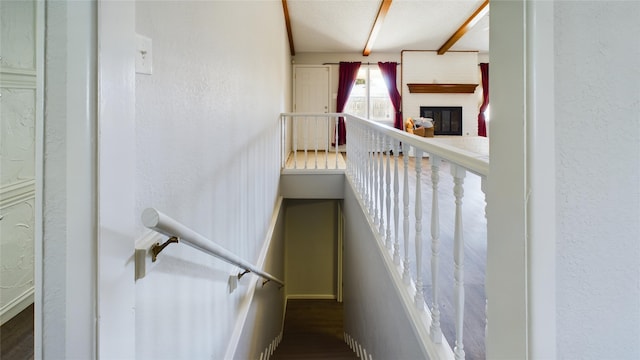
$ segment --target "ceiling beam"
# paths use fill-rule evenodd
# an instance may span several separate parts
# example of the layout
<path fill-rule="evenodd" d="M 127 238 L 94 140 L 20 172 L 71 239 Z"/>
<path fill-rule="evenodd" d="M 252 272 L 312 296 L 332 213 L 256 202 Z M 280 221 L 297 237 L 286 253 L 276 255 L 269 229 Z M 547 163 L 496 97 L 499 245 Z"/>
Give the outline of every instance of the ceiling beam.
<path fill-rule="evenodd" d="M 387 13 L 391 5 L 392 0 L 382 0 L 379 10 L 372 28 L 368 38 L 367 42 L 363 51 L 363 56 L 368 56 L 371 52 L 373 45 L 383 23 Z"/>
<path fill-rule="evenodd" d="M 293 37 L 290 18 L 288 9 L 287 0 L 282 0 L 282 3 L 285 20 L 289 44 L 290 52 L 291 56 L 295 56 L 295 51 Z"/>
<path fill-rule="evenodd" d="M 461 38 L 472 28 L 476 25 L 479 20 L 489 11 L 488 4 L 489 6 L 489 0 L 485 0 L 480 6 L 458 29 L 438 50 L 438 55 L 443 55 Z"/>

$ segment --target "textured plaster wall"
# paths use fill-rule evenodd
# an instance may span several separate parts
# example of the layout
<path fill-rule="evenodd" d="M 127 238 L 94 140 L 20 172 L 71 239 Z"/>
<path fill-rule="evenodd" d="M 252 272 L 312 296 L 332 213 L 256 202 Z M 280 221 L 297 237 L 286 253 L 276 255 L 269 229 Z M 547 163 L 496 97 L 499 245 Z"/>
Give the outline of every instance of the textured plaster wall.
<path fill-rule="evenodd" d="M 36 7 L 34 2 L 25 1 L 21 2 L 0 2 L 0 88 L 0 264 L 0 323 L 4 323 L 33 302 L 34 284 L 34 226 L 35 190 L 34 186 L 35 172 L 35 123 L 37 110 L 36 93 L 37 74 L 36 69 Z"/>
<path fill-rule="evenodd" d="M 556 105 L 557 229 L 557 358 L 604 359 L 640 359 L 640 88 L 640 43 L 637 38 L 640 31 L 640 3 L 616 1 L 572 2 L 561 1 L 555 3 L 555 81 Z"/>
<path fill-rule="evenodd" d="M 280 157 L 278 122 L 280 112 L 288 111 L 290 106 L 291 66 L 281 4 L 274 1 L 156 1 L 138 1 L 136 5 L 136 31 L 153 40 L 153 75 L 136 75 L 136 168 L 135 213 L 140 214 L 145 207 L 155 207 L 249 261 L 255 262 L 264 244 L 267 229 L 278 193 Z M 163 253 L 163 258 L 146 277 L 136 283 L 136 354 L 138 358 L 223 358 L 247 291 L 248 278 L 243 278 L 236 290 L 230 293 L 227 283 L 229 275 L 238 271 L 233 266 L 184 246 L 173 246 Z M 145 231 L 140 223 L 137 232 L 141 237 Z"/>

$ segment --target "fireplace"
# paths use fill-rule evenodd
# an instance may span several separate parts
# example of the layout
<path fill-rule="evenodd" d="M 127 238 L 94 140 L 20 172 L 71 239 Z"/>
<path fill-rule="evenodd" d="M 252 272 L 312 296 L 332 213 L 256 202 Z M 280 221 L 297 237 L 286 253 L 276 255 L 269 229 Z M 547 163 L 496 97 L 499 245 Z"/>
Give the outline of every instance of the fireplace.
<path fill-rule="evenodd" d="M 434 120 L 434 135 L 462 135 L 462 107 L 434 107 L 420 106 L 420 117 L 426 118 L 430 118 Z"/>

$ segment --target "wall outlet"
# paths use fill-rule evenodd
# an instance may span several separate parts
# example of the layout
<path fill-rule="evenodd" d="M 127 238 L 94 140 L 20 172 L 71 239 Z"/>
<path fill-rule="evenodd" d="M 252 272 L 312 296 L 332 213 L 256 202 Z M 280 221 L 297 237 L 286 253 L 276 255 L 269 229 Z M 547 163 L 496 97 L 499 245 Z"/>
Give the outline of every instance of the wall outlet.
<path fill-rule="evenodd" d="M 135 67 L 136 69 L 136 73 L 145 74 L 152 75 L 152 41 L 150 38 L 137 34 L 136 59 Z"/>

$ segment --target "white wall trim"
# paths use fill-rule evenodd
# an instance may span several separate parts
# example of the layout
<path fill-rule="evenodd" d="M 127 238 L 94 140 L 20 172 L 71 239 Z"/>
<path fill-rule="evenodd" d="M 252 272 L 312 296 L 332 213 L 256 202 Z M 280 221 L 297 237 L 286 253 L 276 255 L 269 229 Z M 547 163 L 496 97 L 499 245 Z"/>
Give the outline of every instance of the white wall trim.
<path fill-rule="evenodd" d="M 526 154 L 527 192 L 528 196 L 527 209 L 527 317 L 528 327 L 527 337 L 528 358 L 533 359 L 556 359 L 556 323 L 556 201 L 555 171 L 556 161 L 555 147 L 548 144 L 555 144 L 554 41 L 554 2 L 530 1 L 526 3 L 526 55 L 526 110 Z"/>
<path fill-rule="evenodd" d="M 98 108 L 97 191 L 98 203 L 97 250 L 98 262 L 97 297 L 97 357 L 107 359 L 133 359 L 136 354 L 136 330 L 134 264 L 133 260 L 124 263 L 123 259 L 130 259 L 135 250 L 133 239 L 138 237 L 136 231 L 140 215 L 135 213 L 136 162 L 135 111 L 136 94 L 135 89 L 136 3 L 132 1 L 97 1 L 98 76 Z"/>
<path fill-rule="evenodd" d="M 492 45 L 490 80 L 491 85 L 490 158 L 490 175 L 487 184 L 487 260 L 485 285 L 487 302 L 486 358 L 514 359 L 526 359 L 528 355 L 527 292 L 527 198 L 526 179 L 527 114 L 526 103 L 528 98 L 527 87 L 527 64 L 526 40 L 529 29 L 526 23 L 526 0 L 496 1 L 491 6 L 490 40 Z"/>
<path fill-rule="evenodd" d="M 0 209 L 12 206 L 35 197 L 36 187 L 36 180 L 26 180 L 6 186 L 0 187 Z"/>
<path fill-rule="evenodd" d="M 237 349 L 254 297 L 258 281 L 263 279 L 256 276 L 252 275 L 248 287 L 248 291 L 244 298 L 240 307 L 237 312 L 238 316 L 232 333 L 229 342 L 224 359 L 235 359 Z M 281 214 L 284 210 L 283 206 L 284 200 L 281 195 L 277 200 L 272 215 L 266 235 L 255 266 L 258 268 L 264 268 L 268 252 L 272 242 L 275 230 L 278 225 L 278 220 Z M 285 311 L 286 309 L 286 300 L 285 302 Z M 283 320 L 282 324 L 284 324 L 284 315 Z M 229 275 L 234 277 L 234 274 Z"/>
<path fill-rule="evenodd" d="M 291 294 L 287 295 L 287 300 L 333 300 L 337 299 L 336 295 L 334 294 Z"/>
<path fill-rule="evenodd" d="M 34 359 L 43 359 L 42 353 L 43 341 L 42 335 L 43 331 L 43 235 L 43 225 L 44 159 L 44 86 L 45 52 L 45 6 L 44 1 L 36 1 L 36 54 L 35 58 L 37 79 L 36 84 L 35 145 L 35 183 L 34 187 L 35 197 L 34 220 L 34 317 L 35 321 L 34 328 Z"/>
<path fill-rule="evenodd" d="M 2 68 L 0 72 L 2 75 L 0 87 L 5 88 L 30 89 L 36 89 L 38 81 L 36 71 L 32 70 L 22 70 Z"/>
<path fill-rule="evenodd" d="M 34 287 L 30 287 L 28 290 L 5 305 L 0 310 L 0 325 L 5 323 L 15 316 L 34 302 Z"/>

